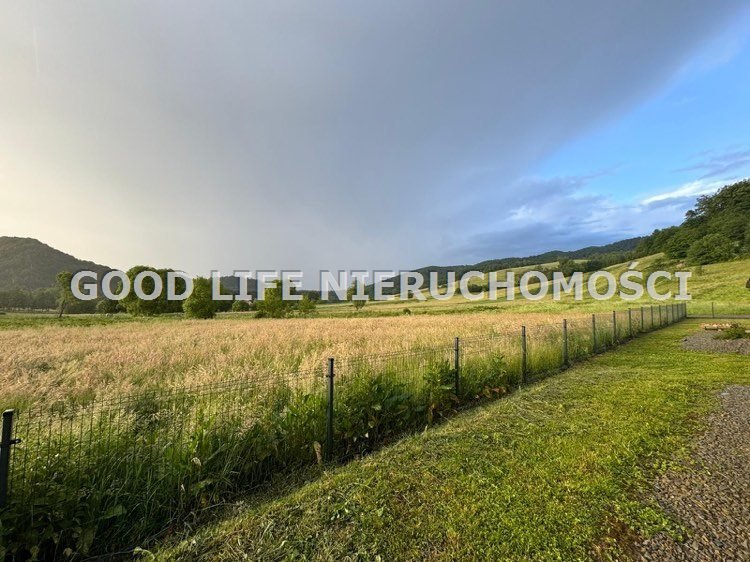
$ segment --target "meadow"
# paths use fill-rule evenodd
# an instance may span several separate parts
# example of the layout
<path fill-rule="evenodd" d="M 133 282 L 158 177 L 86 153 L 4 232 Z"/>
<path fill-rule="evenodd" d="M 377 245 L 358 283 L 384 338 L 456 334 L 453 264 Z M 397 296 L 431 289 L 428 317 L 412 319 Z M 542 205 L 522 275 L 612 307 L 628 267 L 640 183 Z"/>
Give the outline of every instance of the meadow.
<path fill-rule="evenodd" d="M 554 373 L 571 363 L 613 347 L 635 335 L 678 320 L 685 311 L 675 306 L 600 314 L 568 314 L 565 331 L 562 315 L 483 313 L 363 318 L 304 318 L 273 320 L 233 317 L 206 322 L 175 319 L 116 320 L 111 325 L 53 326 L 0 330 L 0 341 L 14 350 L 3 358 L 4 384 L 17 410 L 15 432 L 23 441 L 15 446 L 11 466 L 11 505 L 1 514 L 0 551 L 58 556 L 66 552 L 92 555 L 149 541 L 276 475 L 329 459 L 351 459 L 454 414 L 460 408 L 511 393 L 522 384 Z M 335 357 L 335 379 L 326 376 L 326 359 Z"/>
<path fill-rule="evenodd" d="M 645 298 L 630 302 L 619 299 L 596 301 L 585 291 L 583 303 L 566 296 L 557 303 L 549 297 L 539 301 L 507 300 L 501 290 L 499 300 L 470 302 L 458 297 L 448 300 L 370 302 L 357 313 L 350 304 L 319 305 L 316 317 L 279 320 L 253 318 L 252 313 L 224 314 L 212 322 L 184 320 L 179 315 L 137 319 L 123 314 L 107 317 L 100 315 L 67 316 L 61 319 L 42 315 L 0 315 L 0 348 L 13 350 L 0 356 L 0 383 L 4 389 L 0 406 L 20 406 L 69 400 L 85 403 L 95 399 L 151 388 L 168 389 L 257 375 L 285 374 L 322 368 L 328 357 L 345 358 L 420 349 L 438 345 L 449 345 L 455 336 L 463 338 L 517 332 L 522 324 L 530 328 L 560 324 L 564 316 L 574 324 L 585 323 L 589 314 L 660 304 Z M 688 306 L 691 314 L 711 314 L 712 306 L 717 314 L 750 314 L 750 291 L 744 287 L 750 272 L 750 259 L 693 267 L 689 286 L 693 299 Z M 662 268 L 671 271 L 686 269 L 680 263 L 657 254 L 639 260 L 638 269 L 647 272 Z M 606 269 L 618 277 L 631 264 L 619 264 Z M 676 289 L 676 282 L 659 281 L 657 290 Z M 528 268 L 516 268 L 518 276 Z"/>
<path fill-rule="evenodd" d="M 278 375 L 322 369 L 328 357 L 347 358 L 424 349 L 436 346 L 451 346 L 454 337 L 466 338 L 510 333 L 519 334 L 522 324 L 530 329 L 551 325 L 559 328 L 563 316 L 549 313 L 507 314 L 480 312 L 476 313 L 435 316 L 417 315 L 393 317 L 264 319 L 255 320 L 246 315 L 227 316 L 213 321 L 183 320 L 178 318 L 144 319 L 126 322 L 119 320 L 79 326 L 57 326 L 53 319 L 38 326 L 0 330 L 0 348 L 13 351 L 0 355 L 0 384 L 3 390 L 0 406 L 52 403 L 68 399 L 79 402 L 151 388 L 169 389 L 253 376 Z M 582 312 L 566 314 L 571 323 L 588 323 L 590 316 Z"/>
<path fill-rule="evenodd" d="M 584 302 L 522 301 L 370 303 L 358 313 L 348 304 L 320 305 L 315 318 L 257 319 L 252 313 L 224 314 L 211 321 L 187 320 L 179 316 L 136 318 L 125 315 L 55 317 L 10 314 L 0 316 L 0 348 L 11 351 L 0 355 L 1 406 L 17 408 L 16 433 L 24 441 L 15 447 L 11 473 L 11 509 L 3 514 L 0 550 L 13 553 L 98 553 L 145 544 L 276 475 L 331 459 L 352 459 L 455 414 L 460 408 L 512 393 L 524 382 L 541 379 L 597 352 L 610 349 L 634 335 L 676 320 L 674 308 L 647 301 L 595 301 L 588 296 Z M 703 267 L 691 282 L 691 292 L 699 298 L 688 305 L 691 312 L 715 299 L 719 312 L 742 312 L 748 299 L 743 282 L 747 260 Z M 335 357 L 335 402 L 328 401 L 327 360 Z M 663 266 L 656 255 L 643 268 Z M 329 434 L 328 415 L 336 421 Z M 629 264 L 609 268 L 615 274 Z"/>

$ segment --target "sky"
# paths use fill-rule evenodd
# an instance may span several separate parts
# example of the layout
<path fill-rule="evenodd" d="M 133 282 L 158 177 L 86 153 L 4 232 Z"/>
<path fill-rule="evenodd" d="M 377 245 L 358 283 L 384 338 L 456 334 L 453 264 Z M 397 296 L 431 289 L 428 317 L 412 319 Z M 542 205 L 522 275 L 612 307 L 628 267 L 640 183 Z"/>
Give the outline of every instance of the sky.
<path fill-rule="evenodd" d="M 388 1 L 373 3 L 335 1 L 61 2 L 0 0 L 0 235 L 31 236 L 75 256 L 124 270 L 137 264 L 176 268 L 204 276 L 211 270 L 303 269 L 308 278 L 321 269 L 401 269 L 473 262 L 612 242 L 678 223 L 697 197 L 750 174 L 750 5 L 742 1 L 475 1 Z"/>

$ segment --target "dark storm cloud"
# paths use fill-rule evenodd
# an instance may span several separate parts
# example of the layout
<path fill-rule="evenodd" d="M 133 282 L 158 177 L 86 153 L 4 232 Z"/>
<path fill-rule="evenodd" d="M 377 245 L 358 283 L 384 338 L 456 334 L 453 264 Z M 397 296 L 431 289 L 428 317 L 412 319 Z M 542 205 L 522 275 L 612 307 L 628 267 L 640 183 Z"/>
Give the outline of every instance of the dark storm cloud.
<path fill-rule="evenodd" d="M 695 203 L 698 196 L 715 192 L 725 185 L 739 181 L 737 177 L 714 181 L 693 181 L 666 192 L 658 193 L 642 200 L 629 202 L 615 201 L 610 197 L 588 193 L 587 187 L 591 180 L 607 174 L 603 171 L 590 174 L 562 177 L 523 177 L 511 185 L 509 191 L 516 195 L 507 199 L 508 204 L 501 214 L 486 211 L 476 230 L 448 250 L 458 264 L 461 260 L 478 261 L 485 256 L 509 255 L 506 248 L 512 248 L 512 254 L 518 256 L 536 254 L 551 250 L 572 250 L 587 246 L 603 244 L 650 233 L 655 229 L 676 224 Z"/>
<path fill-rule="evenodd" d="M 456 248 L 471 248 L 484 257 L 524 253 L 526 248 L 586 242 L 602 232 L 563 234 L 577 225 L 570 220 L 517 231 L 517 236 L 488 244 L 497 221 L 510 221 L 556 195 L 575 192 L 578 185 L 524 185 L 516 181 L 535 163 L 568 140 L 615 116 L 666 85 L 693 51 L 718 33 L 740 7 L 742 2 L 607 2 L 578 0 L 573 2 L 249 2 L 3 3 L 0 21 L 0 145 L 8 224 L 34 224 L 38 235 L 79 254 L 124 266 L 139 262 L 179 266 L 194 272 L 247 267 L 398 268 L 448 260 Z M 580 196 L 559 197 L 557 217 L 582 207 Z M 614 223 L 606 234 L 626 232 Z M 580 225 L 592 219 L 577 213 Z"/>

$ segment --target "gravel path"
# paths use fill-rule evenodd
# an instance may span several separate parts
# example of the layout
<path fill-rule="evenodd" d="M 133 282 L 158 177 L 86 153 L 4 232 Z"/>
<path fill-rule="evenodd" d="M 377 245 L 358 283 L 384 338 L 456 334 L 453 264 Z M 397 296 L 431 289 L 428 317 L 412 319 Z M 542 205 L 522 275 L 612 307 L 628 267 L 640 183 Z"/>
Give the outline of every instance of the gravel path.
<path fill-rule="evenodd" d="M 707 432 L 698 440 L 694 457 L 697 465 L 680 472 L 669 472 L 657 481 L 655 491 L 658 502 L 685 527 L 688 533 L 687 539 L 680 544 L 664 534 L 657 535 L 638 545 L 639 559 L 652 562 L 689 561 L 750 561 L 750 386 L 729 386 L 721 394 L 722 410 L 711 416 Z"/>
<path fill-rule="evenodd" d="M 695 351 L 726 353 L 734 353 L 746 355 L 750 355 L 750 339 L 725 340 L 715 339 L 717 332 L 701 330 L 682 339 L 682 345 L 684 349 Z"/>

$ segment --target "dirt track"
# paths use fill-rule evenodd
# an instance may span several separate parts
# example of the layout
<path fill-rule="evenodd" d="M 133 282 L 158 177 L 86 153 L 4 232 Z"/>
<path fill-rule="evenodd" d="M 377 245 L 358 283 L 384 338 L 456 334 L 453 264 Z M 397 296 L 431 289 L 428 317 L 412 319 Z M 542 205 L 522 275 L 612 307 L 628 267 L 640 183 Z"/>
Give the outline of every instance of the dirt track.
<path fill-rule="evenodd" d="M 695 465 L 678 472 L 669 472 L 656 482 L 655 495 L 661 506 L 684 526 L 688 535 L 685 541 L 679 542 L 663 534 L 657 535 L 639 545 L 639 559 L 652 562 L 691 561 L 750 561 L 750 386 L 729 386 L 721 393 L 722 409 L 710 418 L 707 431 L 697 441 L 694 455 Z"/>

